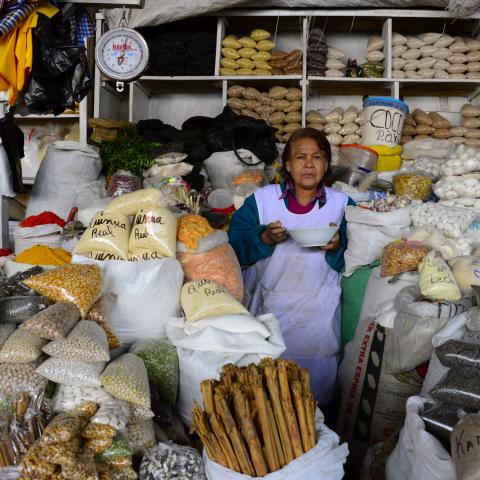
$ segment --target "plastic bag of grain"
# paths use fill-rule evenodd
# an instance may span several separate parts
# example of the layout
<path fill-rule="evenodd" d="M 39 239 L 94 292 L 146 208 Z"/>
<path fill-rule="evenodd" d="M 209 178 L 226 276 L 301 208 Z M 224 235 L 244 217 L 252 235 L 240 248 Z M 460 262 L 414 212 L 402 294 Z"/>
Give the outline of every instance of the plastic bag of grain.
<path fill-rule="evenodd" d="M 73 251 L 74 254 L 84 254 L 91 257 L 93 251 L 99 251 L 104 252 L 118 259 L 127 260 L 128 244 L 128 239 L 130 232 L 130 223 L 127 215 L 118 214 L 118 215 L 101 212 L 95 215 L 90 224 Z"/>
<path fill-rule="evenodd" d="M 243 301 L 244 288 L 241 270 L 237 257 L 228 242 L 228 235 L 224 232 L 214 231 L 209 225 L 206 219 L 197 215 L 186 215 L 178 220 L 178 228 L 177 257 L 182 265 L 187 281 L 192 281 L 205 279 L 213 281 L 227 288 L 238 300 Z"/>
<path fill-rule="evenodd" d="M 114 199 L 105 209 L 103 213 L 110 214 L 125 215 L 129 216 L 134 215 L 138 210 L 142 209 L 146 210 L 159 208 L 164 206 L 164 198 L 162 193 L 160 190 L 153 188 L 147 188 L 123 195 Z"/>
<path fill-rule="evenodd" d="M 183 287 L 181 293 L 181 304 L 186 316 L 187 322 L 194 322 L 209 317 L 222 315 L 241 314 L 248 314 L 248 312 L 238 300 L 224 287 L 216 283 L 209 280 L 200 280 L 186 283 Z"/>
<path fill-rule="evenodd" d="M 176 248 L 177 219 L 175 215 L 166 208 L 159 208 L 148 210 L 139 210 L 135 217 L 129 241 L 129 252 L 128 256 L 129 260 L 153 260 L 161 258 L 175 256 Z"/>

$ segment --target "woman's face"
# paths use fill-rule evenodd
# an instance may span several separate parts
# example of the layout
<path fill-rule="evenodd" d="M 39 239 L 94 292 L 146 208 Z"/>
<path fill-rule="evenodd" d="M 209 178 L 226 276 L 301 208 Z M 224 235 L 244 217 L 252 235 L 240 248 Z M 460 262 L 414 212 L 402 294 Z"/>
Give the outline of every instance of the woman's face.
<path fill-rule="evenodd" d="M 316 141 L 310 138 L 304 138 L 296 141 L 291 147 L 291 154 L 286 163 L 286 169 L 290 174 L 296 186 L 308 190 L 316 188 L 323 178 L 327 168 L 327 159 L 325 154 L 319 147 Z"/>

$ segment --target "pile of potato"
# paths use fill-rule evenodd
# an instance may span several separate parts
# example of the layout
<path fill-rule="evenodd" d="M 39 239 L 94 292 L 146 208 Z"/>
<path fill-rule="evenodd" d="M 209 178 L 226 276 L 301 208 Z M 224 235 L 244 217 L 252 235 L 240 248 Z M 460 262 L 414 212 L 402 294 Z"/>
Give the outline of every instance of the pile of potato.
<path fill-rule="evenodd" d="M 460 126 L 452 126 L 451 122 L 436 112 L 427 113 L 420 109 L 415 109 L 412 113 L 407 115 L 404 124 L 401 141 L 402 145 L 414 139 L 421 139 L 431 137 L 438 139 L 447 139 L 458 145 L 463 144 L 474 147 L 480 147 L 480 108 L 474 106 L 470 104 L 464 104 L 461 109 L 461 113 L 463 118 Z"/>
<path fill-rule="evenodd" d="M 228 35 L 223 39 L 221 53 L 222 53 L 220 74 L 224 76 L 268 76 L 272 75 L 272 65 L 269 63 L 272 58 L 271 50 L 274 50 L 275 44 L 269 40 L 271 35 L 268 31 L 261 29 L 256 29 L 251 32 L 249 37 L 238 38 L 233 35 Z"/>
<path fill-rule="evenodd" d="M 276 136 L 279 142 L 286 143 L 290 137 L 297 129 L 301 128 L 302 116 L 302 91 L 298 88 L 288 88 L 281 86 L 275 86 L 270 88 L 269 92 L 261 92 L 255 88 L 251 87 L 244 87 L 240 85 L 233 85 L 228 88 L 227 93 L 227 104 L 236 114 L 264 120 L 268 124 L 277 129 Z"/>
<path fill-rule="evenodd" d="M 363 110 L 352 105 L 345 109 L 338 107 L 324 115 L 315 110 L 309 111 L 306 116 L 307 126 L 316 129 L 325 133 L 329 142 L 333 146 L 337 146 L 343 144 L 356 144 L 360 142 L 361 138 L 361 126 L 363 123 Z"/>
<path fill-rule="evenodd" d="M 480 41 L 466 37 L 453 37 L 447 34 L 435 33 L 427 33 L 416 36 L 404 36 L 398 33 L 394 33 L 392 39 L 392 56 L 393 78 L 422 79 L 480 79 Z"/>

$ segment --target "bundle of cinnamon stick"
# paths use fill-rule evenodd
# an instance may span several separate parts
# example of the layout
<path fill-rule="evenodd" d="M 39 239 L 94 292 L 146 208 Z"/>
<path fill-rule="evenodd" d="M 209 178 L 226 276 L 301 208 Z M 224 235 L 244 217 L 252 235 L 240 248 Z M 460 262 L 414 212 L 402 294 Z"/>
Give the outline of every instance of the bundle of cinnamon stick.
<path fill-rule="evenodd" d="M 210 459 L 228 468 L 253 477 L 262 477 L 283 467 L 315 446 L 317 441 L 316 435 L 315 416 L 316 405 L 310 387 L 310 371 L 300 368 L 294 361 L 267 358 L 258 365 L 253 364 L 246 367 L 240 367 L 230 364 L 224 366 L 219 381 L 206 380 L 201 383 L 204 411 L 196 403 L 192 412 L 193 421 L 193 429 L 201 439 Z"/>

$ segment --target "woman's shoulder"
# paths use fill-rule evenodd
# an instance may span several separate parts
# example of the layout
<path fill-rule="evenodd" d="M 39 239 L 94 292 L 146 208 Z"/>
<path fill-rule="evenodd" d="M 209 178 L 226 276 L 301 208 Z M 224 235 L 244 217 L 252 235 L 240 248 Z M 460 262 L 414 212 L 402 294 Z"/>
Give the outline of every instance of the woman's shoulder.
<path fill-rule="evenodd" d="M 326 187 L 327 196 L 327 200 L 331 199 L 336 202 L 345 203 L 345 206 L 346 205 L 349 199 L 348 195 L 342 192 L 340 192 L 329 187 Z"/>

